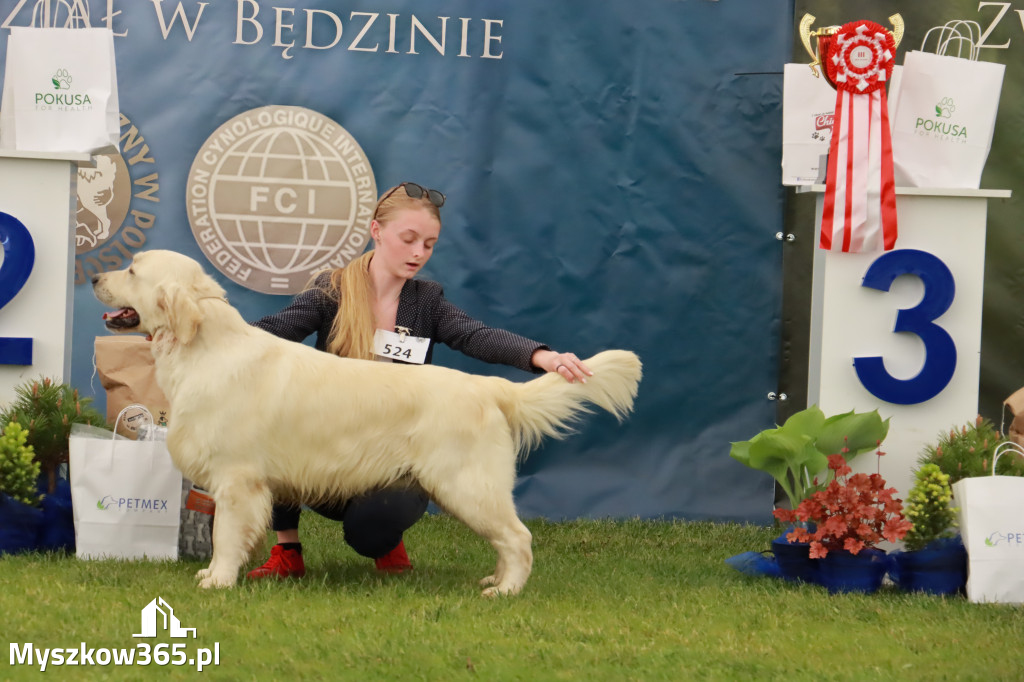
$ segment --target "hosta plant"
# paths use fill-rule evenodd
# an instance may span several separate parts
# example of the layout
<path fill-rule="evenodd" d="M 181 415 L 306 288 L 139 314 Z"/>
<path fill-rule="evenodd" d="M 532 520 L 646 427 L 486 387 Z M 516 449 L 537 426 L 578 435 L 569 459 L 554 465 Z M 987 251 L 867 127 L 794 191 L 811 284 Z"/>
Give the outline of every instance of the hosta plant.
<path fill-rule="evenodd" d="M 766 472 L 773 476 L 789 499 L 791 509 L 795 509 L 800 502 L 826 486 L 834 475 L 827 467 L 829 455 L 843 453 L 849 460 L 861 453 L 876 449 L 888 433 L 889 419 L 882 420 L 877 410 L 860 414 L 852 411 L 827 417 L 819 407 L 813 406 L 791 415 L 782 426 L 762 431 L 749 440 L 731 443 L 730 456 L 749 467 Z"/>
<path fill-rule="evenodd" d="M 903 516 L 901 499 L 893 497 L 896 488 L 887 488 L 885 481 L 880 474 L 854 474 L 841 453 L 828 456 L 828 466 L 835 476 L 825 487 L 804 500 L 794 510 L 776 509 L 773 514 L 782 522 L 814 524 L 814 531 L 798 526 L 787 534 L 789 542 L 806 542 L 810 544 L 810 558 L 824 558 L 830 551 L 845 550 L 854 555 L 867 547 L 873 547 L 883 540 L 896 542 L 905 536 L 912 524 Z"/>

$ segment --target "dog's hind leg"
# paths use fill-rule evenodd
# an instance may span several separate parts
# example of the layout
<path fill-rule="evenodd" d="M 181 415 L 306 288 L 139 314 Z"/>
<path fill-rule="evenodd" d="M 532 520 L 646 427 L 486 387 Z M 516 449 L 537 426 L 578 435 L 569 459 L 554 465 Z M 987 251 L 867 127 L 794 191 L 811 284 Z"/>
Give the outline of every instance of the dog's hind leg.
<path fill-rule="evenodd" d="M 517 594 L 526 582 L 532 569 L 532 535 L 516 514 L 511 490 L 499 492 L 488 486 L 478 487 L 441 484 L 432 491 L 437 503 L 443 508 L 491 543 L 498 555 L 494 574 L 480 581 L 481 585 L 492 585 L 482 592 L 483 596 L 489 597 L 507 594 Z"/>
<path fill-rule="evenodd" d="M 205 588 L 234 586 L 239 570 L 257 544 L 264 538 L 271 508 L 271 492 L 264 482 L 247 478 L 236 478 L 212 491 L 216 506 L 213 531 L 213 555 L 210 566 L 196 574 L 200 580 L 199 586 Z"/>
<path fill-rule="evenodd" d="M 481 592 L 486 597 L 509 594 L 517 594 L 525 584 L 532 570 L 532 535 L 516 515 L 511 495 L 507 502 L 494 505 L 495 516 L 482 524 L 478 522 L 470 525 L 475 531 L 488 539 L 498 555 L 494 574 L 481 580 L 481 585 L 491 585 Z"/>

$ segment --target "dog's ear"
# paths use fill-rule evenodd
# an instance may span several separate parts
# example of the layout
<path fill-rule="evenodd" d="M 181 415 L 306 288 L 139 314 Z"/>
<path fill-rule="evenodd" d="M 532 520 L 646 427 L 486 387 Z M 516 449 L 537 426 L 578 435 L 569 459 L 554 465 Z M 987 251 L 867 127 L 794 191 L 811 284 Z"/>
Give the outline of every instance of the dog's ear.
<path fill-rule="evenodd" d="M 185 345 L 189 344 L 198 332 L 201 318 L 199 307 L 193 295 L 186 289 L 175 283 L 163 283 L 158 287 L 157 304 L 167 317 L 169 326 L 176 340 Z"/>

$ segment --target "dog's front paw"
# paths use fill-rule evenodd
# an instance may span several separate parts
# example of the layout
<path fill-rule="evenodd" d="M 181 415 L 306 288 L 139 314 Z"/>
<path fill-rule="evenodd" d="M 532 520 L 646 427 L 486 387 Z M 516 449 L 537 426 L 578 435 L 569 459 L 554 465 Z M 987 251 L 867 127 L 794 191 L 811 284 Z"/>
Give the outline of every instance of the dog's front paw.
<path fill-rule="evenodd" d="M 481 595 L 486 598 L 491 598 L 516 595 L 522 590 L 522 584 L 516 584 L 507 582 L 497 584 L 482 591 Z"/>
<path fill-rule="evenodd" d="M 480 586 L 485 586 L 494 585 L 498 582 L 496 577 L 494 575 L 490 575 L 478 581 Z"/>
<path fill-rule="evenodd" d="M 199 587 L 204 589 L 217 588 L 229 588 L 234 586 L 235 582 L 233 577 L 218 576 L 214 575 L 209 575 L 201 580 L 199 583 Z"/>
<path fill-rule="evenodd" d="M 202 580 L 210 576 L 213 570 L 209 568 L 199 569 L 195 575 L 196 580 Z"/>

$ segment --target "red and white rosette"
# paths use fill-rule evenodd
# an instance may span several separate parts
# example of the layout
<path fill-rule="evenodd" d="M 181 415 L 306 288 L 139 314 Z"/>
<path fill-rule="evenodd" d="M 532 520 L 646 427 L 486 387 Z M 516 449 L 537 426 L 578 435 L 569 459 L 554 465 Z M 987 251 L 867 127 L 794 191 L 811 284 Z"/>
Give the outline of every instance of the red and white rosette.
<path fill-rule="evenodd" d="M 895 59 L 895 45 L 893 35 L 882 26 L 867 20 L 844 24 L 835 36 L 825 60 L 825 66 L 837 89 L 837 96 L 826 178 L 820 248 L 848 252 L 863 252 L 893 249 L 897 235 L 897 222 L 891 139 L 885 86 L 891 77 Z"/>

